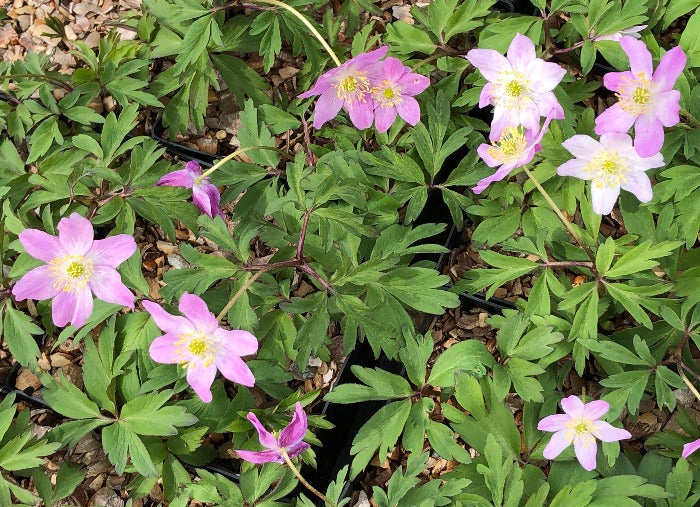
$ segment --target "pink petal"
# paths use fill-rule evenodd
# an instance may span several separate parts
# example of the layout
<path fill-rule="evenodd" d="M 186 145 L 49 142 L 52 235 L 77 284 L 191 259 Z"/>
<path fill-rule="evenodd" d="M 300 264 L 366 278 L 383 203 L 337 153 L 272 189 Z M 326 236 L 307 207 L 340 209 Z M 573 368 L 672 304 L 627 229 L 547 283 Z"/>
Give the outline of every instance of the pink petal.
<path fill-rule="evenodd" d="M 156 362 L 166 364 L 172 364 L 180 362 L 181 356 L 176 353 L 177 348 L 176 344 L 180 339 L 178 335 L 174 333 L 167 333 L 154 339 L 149 348 L 149 356 Z"/>
<path fill-rule="evenodd" d="M 551 116 L 552 119 L 565 119 L 564 111 L 554 93 L 550 91 L 539 95 L 537 98 L 537 105 L 540 116 Z"/>
<path fill-rule="evenodd" d="M 542 431 L 557 432 L 562 430 L 566 428 L 567 423 L 571 421 L 571 417 L 565 414 L 554 414 L 556 415 L 551 415 L 544 418 L 538 423 L 537 429 Z"/>
<path fill-rule="evenodd" d="M 562 145 L 573 155 L 578 159 L 581 159 L 585 161 L 589 161 L 592 159 L 601 151 L 602 147 L 600 143 L 588 135 L 580 135 L 575 135 L 563 142 Z"/>
<path fill-rule="evenodd" d="M 324 93 L 330 89 L 333 77 L 337 74 L 339 67 L 330 70 L 325 73 L 321 75 L 313 87 L 309 90 L 303 93 L 298 95 L 299 98 L 308 98 L 312 96 L 320 95 Z"/>
<path fill-rule="evenodd" d="M 489 152 L 493 146 L 486 143 L 481 143 L 477 149 L 479 155 L 486 164 L 490 167 L 495 167 L 499 166 L 504 163 L 500 161 L 491 156 Z"/>
<path fill-rule="evenodd" d="M 465 58 L 475 67 L 476 67 L 487 80 L 493 82 L 497 80 L 500 73 L 513 70 L 510 63 L 503 55 L 496 51 L 491 49 L 472 49 L 467 54 Z"/>
<path fill-rule="evenodd" d="M 430 86 L 430 79 L 422 75 L 415 73 L 407 73 L 400 77 L 397 82 L 401 90 L 402 96 L 414 96 L 421 93 Z"/>
<path fill-rule="evenodd" d="M 97 298 L 104 301 L 132 308 L 134 308 L 134 295 L 122 282 L 119 273 L 114 269 L 95 266 L 95 271 L 91 276 L 89 282 L 89 286 Z"/>
<path fill-rule="evenodd" d="M 636 196 L 639 201 L 645 203 L 650 201 L 653 196 L 652 186 L 649 178 L 645 173 L 641 172 L 633 173 L 627 175 L 626 181 L 621 183 L 621 188 L 632 193 Z"/>
<path fill-rule="evenodd" d="M 202 213 L 213 218 L 212 209 L 212 204 L 210 200 L 210 196 L 203 187 L 203 185 L 195 185 L 193 188 L 193 201 L 195 205 L 199 208 Z"/>
<path fill-rule="evenodd" d="M 207 178 L 207 183 L 202 184 L 202 187 L 208 195 L 211 207 L 209 216 L 213 217 L 218 215 L 224 217 L 223 213 L 220 207 L 220 193 L 216 185 L 209 183 Z"/>
<path fill-rule="evenodd" d="M 345 107 L 348 112 L 353 125 L 357 128 L 361 130 L 368 128 L 372 125 L 373 117 L 372 100 L 370 99 L 368 94 L 367 99 L 361 102 L 359 101 L 350 102 L 352 103 L 345 102 Z"/>
<path fill-rule="evenodd" d="M 84 289 L 77 292 L 61 292 L 53 298 L 52 309 L 52 320 L 57 327 L 64 327 L 68 322 L 78 328 L 83 326 L 92 313 L 93 307 L 93 301 L 92 294 L 89 288 L 85 287 Z"/>
<path fill-rule="evenodd" d="M 302 453 L 311 446 L 305 442 L 299 442 L 286 449 L 289 457 L 291 459 L 296 457 Z"/>
<path fill-rule="evenodd" d="M 198 330 L 206 334 L 213 334 L 219 326 L 214 315 L 209 310 L 205 302 L 198 296 L 184 292 L 180 299 L 178 309 Z"/>
<path fill-rule="evenodd" d="M 513 68 L 523 73 L 531 62 L 537 59 L 534 44 L 531 39 L 519 33 L 517 33 L 513 39 L 507 51 L 507 59 Z"/>
<path fill-rule="evenodd" d="M 583 412 L 585 418 L 593 420 L 597 420 L 609 411 L 609 403 L 604 400 L 595 400 L 585 404 Z"/>
<path fill-rule="evenodd" d="M 489 140 L 496 143 L 500 138 L 504 130 L 510 126 L 518 126 L 521 122 L 517 114 L 510 111 L 502 107 L 496 106 L 493 111 L 494 116 L 491 125 L 491 130 L 489 136 Z"/>
<path fill-rule="evenodd" d="M 265 447 L 269 449 L 276 449 L 279 447 L 277 439 L 262 425 L 257 417 L 254 413 L 250 412 L 247 414 L 247 418 L 255 428 L 257 430 L 260 443 Z"/>
<path fill-rule="evenodd" d="M 92 245 L 94 236 L 94 231 L 91 222 L 77 213 L 73 213 L 67 218 L 62 218 L 59 222 L 57 226 L 59 233 L 58 238 L 62 246 L 68 254 L 75 255 L 85 255 L 90 249 Z"/>
<path fill-rule="evenodd" d="M 632 73 L 636 75 L 642 73 L 646 78 L 650 78 L 653 72 L 652 59 L 651 55 L 645 43 L 630 36 L 620 38 L 620 44 L 630 60 L 630 65 Z"/>
<path fill-rule="evenodd" d="M 700 447 L 700 439 L 697 439 L 697 440 L 684 444 L 682 454 L 682 458 L 686 458 Z"/>
<path fill-rule="evenodd" d="M 472 190 L 475 194 L 479 194 L 488 187 L 491 183 L 495 182 L 500 181 L 507 177 L 514 168 L 515 168 L 513 164 L 503 164 L 495 173 L 488 177 L 481 179 L 477 184 Z"/>
<path fill-rule="evenodd" d="M 606 89 L 613 91 L 619 91 L 621 83 L 626 80 L 635 80 L 633 73 L 630 71 L 625 71 L 623 72 L 610 72 L 606 73 L 603 77 L 603 82 Z"/>
<path fill-rule="evenodd" d="M 510 125 L 514 126 L 521 125 L 527 130 L 538 131 L 540 127 L 540 122 L 541 112 L 538 104 L 534 102 L 530 101 L 525 103 L 524 107 L 521 107 L 518 118 L 518 119 Z M 551 108 L 547 108 L 545 112 L 549 113 Z"/>
<path fill-rule="evenodd" d="M 342 66 L 352 67 L 359 70 L 364 70 L 364 68 L 379 61 L 381 58 L 385 56 L 389 48 L 385 45 L 375 50 L 357 55 L 357 56 L 345 62 Z"/>
<path fill-rule="evenodd" d="M 566 449 L 572 442 L 568 439 L 566 435 L 567 431 L 558 431 L 552 435 L 551 439 L 544 449 L 543 454 L 544 458 L 549 460 L 554 459 Z"/>
<path fill-rule="evenodd" d="M 639 156 L 633 149 L 630 155 L 626 155 L 631 164 L 631 170 L 641 172 L 654 168 L 662 167 L 665 164 L 661 153 L 658 153 L 651 157 L 644 158 Z"/>
<path fill-rule="evenodd" d="M 545 61 L 541 59 L 535 59 L 528 64 L 526 70 L 526 75 L 531 77 L 530 88 L 534 91 L 540 93 L 550 92 L 559 84 L 566 73 L 565 69 L 555 63 Z"/>
<path fill-rule="evenodd" d="M 659 85 L 659 90 L 671 90 L 674 86 L 676 81 L 683 70 L 686 64 L 687 59 L 686 55 L 681 47 L 677 46 L 667 52 L 661 59 L 653 76 L 653 82 Z"/>
<path fill-rule="evenodd" d="M 574 440 L 574 448 L 577 459 L 583 468 L 588 471 L 595 469 L 596 463 L 597 445 L 594 438 L 590 435 L 586 434 L 577 436 Z"/>
<path fill-rule="evenodd" d="M 308 425 L 306 413 L 298 401 L 295 406 L 295 412 L 289 425 L 282 429 L 279 436 L 279 443 L 280 447 L 288 448 L 302 441 L 306 433 Z"/>
<path fill-rule="evenodd" d="M 239 356 L 222 354 L 216 356 L 215 360 L 216 366 L 225 378 L 231 381 L 245 386 L 252 387 L 255 383 L 255 379 L 253 374 L 245 362 Z"/>
<path fill-rule="evenodd" d="M 271 462 L 284 463 L 284 460 L 279 451 L 273 450 L 258 451 L 236 450 L 237 455 L 242 459 L 251 463 L 258 464 L 268 463 Z"/>
<path fill-rule="evenodd" d="M 561 405 L 566 414 L 573 418 L 579 418 L 583 416 L 584 405 L 581 401 L 577 396 L 571 395 L 561 400 Z"/>
<path fill-rule="evenodd" d="M 401 118 L 409 124 L 413 126 L 417 124 L 420 120 L 420 108 L 418 102 L 412 97 L 403 97 L 403 101 L 396 106 L 396 110 Z"/>
<path fill-rule="evenodd" d="M 670 127 L 676 125 L 680 120 L 679 114 L 680 108 L 679 99 L 680 101 L 680 92 L 676 90 L 671 90 L 671 91 L 659 93 L 655 99 L 653 113 L 665 127 Z"/>
<path fill-rule="evenodd" d="M 632 149 L 632 139 L 629 134 L 617 132 L 609 132 L 601 135 L 600 139 L 600 143 L 603 148 L 607 150 L 612 150 L 632 154 L 632 156 L 636 156 L 634 151 Z"/>
<path fill-rule="evenodd" d="M 378 132 L 382 133 L 387 131 L 395 120 L 397 115 L 395 106 L 384 107 L 380 106 L 374 110 L 375 118 L 375 127 Z"/>
<path fill-rule="evenodd" d="M 577 158 L 568 161 L 558 167 L 556 171 L 559 176 L 570 176 L 586 180 L 592 179 L 592 173 L 586 172 L 584 169 L 589 162 L 585 160 L 582 160 Z"/>
<path fill-rule="evenodd" d="M 484 87 L 483 87 L 481 92 L 478 106 L 481 108 L 485 107 L 488 105 L 493 103 L 494 98 L 493 93 L 493 89 L 494 85 L 488 81 Z"/>
<path fill-rule="evenodd" d="M 230 354 L 241 357 L 256 354 L 259 345 L 257 338 L 252 334 L 243 330 L 226 330 L 219 327 L 213 334 L 219 344 L 224 347 Z"/>
<path fill-rule="evenodd" d="M 132 236 L 124 234 L 120 234 L 100 240 L 93 241 L 91 248 L 87 255 L 95 264 L 115 268 L 133 255 L 137 248 L 136 242 Z"/>
<path fill-rule="evenodd" d="M 619 104 L 615 104 L 605 110 L 595 118 L 595 132 L 599 135 L 612 132 L 624 133 L 628 131 L 630 127 L 634 124 L 636 118 L 637 117 L 623 110 Z"/>
<path fill-rule="evenodd" d="M 381 69 L 385 79 L 386 79 L 393 83 L 397 82 L 405 73 L 405 67 L 400 59 L 391 57 L 387 57 L 385 60 L 376 64 L 376 68 L 380 68 Z"/>
<path fill-rule="evenodd" d="M 198 162 L 194 160 L 189 160 L 186 164 L 184 169 L 191 173 L 194 178 L 199 177 L 202 173 L 201 168 Z"/>
<path fill-rule="evenodd" d="M 172 186 L 189 188 L 193 187 L 195 176 L 192 171 L 185 169 L 181 169 L 169 173 L 161 177 L 156 183 L 157 186 Z"/>
<path fill-rule="evenodd" d="M 321 128 L 325 123 L 336 117 L 339 112 L 342 108 L 344 101 L 340 99 L 334 89 L 329 89 L 321 94 L 317 102 L 315 109 L 313 127 L 317 129 Z"/>
<path fill-rule="evenodd" d="M 19 234 L 19 241 L 30 256 L 48 263 L 55 258 L 67 255 L 60 242 L 57 236 L 50 235 L 43 231 L 36 229 L 26 229 Z"/>
<path fill-rule="evenodd" d="M 217 370 L 216 365 L 212 364 L 208 367 L 202 366 L 197 366 L 193 365 L 188 368 L 186 377 L 187 381 L 203 402 L 207 403 L 211 402 L 213 397 L 210 389 L 216 375 Z"/>
<path fill-rule="evenodd" d="M 167 333 L 180 334 L 187 334 L 192 332 L 195 330 L 193 324 L 187 319 L 185 317 L 172 315 L 167 312 L 159 305 L 150 301 L 143 301 L 143 305 L 147 312 L 149 313 L 156 324 L 161 330 Z"/>
<path fill-rule="evenodd" d="M 53 286 L 53 277 L 48 265 L 43 265 L 29 271 L 16 282 L 12 290 L 12 293 L 17 301 L 21 301 L 27 299 L 41 300 L 48 299 L 55 297 L 60 291 Z"/>
<path fill-rule="evenodd" d="M 632 437 L 631 433 L 626 430 L 615 427 L 604 421 L 595 421 L 591 429 L 591 433 L 597 438 L 602 441 L 607 442 L 620 441 L 618 440 L 628 439 Z"/>
<path fill-rule="evenodd" d="M 643 114 L 638 117 L 635 126 L 635 133 L 634 146 L 638 154 L 642 157 L 651 157 L 658 154 L 664 142 L 664 131 L 662 123 L 653 114 Z"/>
<path fill-rule="evenodd" d="M 618 187 L 611 188 L 609 187 L 599 188 L 594 185 L 591 188 L 591 193 L 592 207 L 595 213 L 602 215 L 610 214 L 617 200 L 620 191 Z"/>

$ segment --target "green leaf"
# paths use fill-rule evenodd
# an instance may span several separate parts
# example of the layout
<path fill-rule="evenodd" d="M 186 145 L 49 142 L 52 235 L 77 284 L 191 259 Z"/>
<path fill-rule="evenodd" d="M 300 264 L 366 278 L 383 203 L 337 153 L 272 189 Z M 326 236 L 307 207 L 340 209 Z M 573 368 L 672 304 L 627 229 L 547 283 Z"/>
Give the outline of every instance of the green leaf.
<path fill-rule="evenodd" d="M 485 368 L 491 366 L 493 362 L 493 357 L 484 344 L 477 340 L 466 340 L 458 343 L 443 352 L 438 358 L 434 364 L 427 382 L 433 386 L 448 387 L 453 386 L 455 381 L 455 375 L 458 373 L 468 373 L 478 377 L 483 376 L 486 372 Z"/>
<path fill-rule="evenodd" d="M 392 270 L 377 282 L 384 289 L 406 305 L 423 312 L 437 315 L 442 314 L 445 308 L 453 308 L 460 305 L 457 295 L 438 288 L 443 286 L 448 280 L 447 276 L 438 274 L 435 270 L 417 267 L 404 267 Z"/>
<path fill-rule="evenodd" d="M 241 148 L 257 146 L 263 146 L 276 147 L 274 140 L 270 132 L 262 121 L 258 117 L 258 112 L 251 99 L 246 100 L 244 109 L 240 113 L 240 117 L 242 125 L 238 133 Z M 246 152 L 247 156 L 255 162 L 265 166 L 277 166 L 279 162 L 279 154 L 273 151 L 265 150 L 252 150 Z"/>
<path fill-rule="evenodd" d="M 166 390 L 157 393 L 150 393 L 128 401 L 123 407 L 120 414 L 120 421 L 130 430 L 139 435 L 152 435 L 156 436 L 177 435 L 177 427 L 194 425 L 198 420 L 196 416 L 187 413 L 186 409 L 181 406 L 162 406 L 172 398 L 172 391 Z"/>
<path fill-rule="evenodd" d="M 6 303 L 3 326 L 0 326 L 0 332 L 4 331 L 3 337 L 7 344 L 11 353 L 15 360 L 24 366 L 32 367 L 37 365 L 37 360 L 40 355 L 39 347 L 32 335 L 38 335 L 43 333 L 43 330 L 34 324 L 29 316 L 15 309 Z"/>
<path fill-rule="evenodd" d="M 392 46 L 394 52 L 405 55 L 415 52 L 418 52 L 430 55 L 435 51 L 436 46 L 432 41 L 427 33 L 419 28 L 402 21 L 397 21 L 388 25 L 387 24 L 385 41 Z"/>
<path fill-rule="evenodd" d="M 323 398 L 324 400 L 334 403 L 354 403 L 362 401 L 375 400 L 387 400 L 395 398 L 404 398 L 411 395 L 414 392 L 408 382 L 402 377 L 380 369 L 375 369 L 365 368 L 354 364 L 351 369 L 355 376 L 366 385 L 352 384 L 342 384 L 337 386 Z"/>
<path fill-rule="evenodd" d="M 97 404 L 91 400 L 79 389 L 73 384 L 61 373 L 58 381 L 54 380 L 49 374 L 41 374 L 41 379 L 42 383 L 46 388 L 43 393 L 44 398 L 53 410 L 67 417 L 74 419 L 81 419 L 102 418 Z M 110 422 L 106 418 L 105 423 Z"/>

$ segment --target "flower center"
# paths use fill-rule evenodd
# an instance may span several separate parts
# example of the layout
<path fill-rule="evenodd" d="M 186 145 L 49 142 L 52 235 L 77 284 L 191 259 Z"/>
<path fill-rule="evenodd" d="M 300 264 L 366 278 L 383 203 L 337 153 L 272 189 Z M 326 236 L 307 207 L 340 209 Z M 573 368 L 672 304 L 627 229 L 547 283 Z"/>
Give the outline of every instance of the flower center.
<path fill-rule="evenodd" d="M 512 80 L 506 84 L 505 89 L 506 94 L 512 97 L 519 97 L 523 94 L 524 88 L 523 84 L 520 81 Z"/>
<path fill-rule="evenodd" d="M 51 260 L 49 264 L 49 270 L 53 277 L 53 287 L 64 292 L 76 292 L 85 288 L 94 272 L 93 261 L 90 259 L 81 255 L 69 255 Z"/>
<path fill-rule="evenodd" d="M 497 144 L 489 147 L 488 152 L 492 157 L 502 163 L 506 163 L 515 161 L 522 156 L 527 144 L 524 133 L 520 127 L 508 127 L 503 133 Z"/>
<path fill-rule="evenodd" d="M 644 87 L 637 87 L 632 94 L 632 100 L 636 103 L 640 105 L 645 105 L 649 102 L 650 94 L 648 89 Z"/>
<path fill-rule="evenodd" d="M 395 93 L 393 89 L 388 87 L 389 88 L 385 88 L 383 93 L 385 98 L 388 99 L 392 99 L 395 95 Z"/>
<path fill-rule="evenodd" d="M 207 351 L 208 347 L 206 341 L 203 339 L 196 338 L 191 341 L 190 342 L 187 347 L 189 352 L 193 355 L 199 356 L 203 356 Z"/>
<path fill-rule="evenodd" d="M 373 89 L 373 97 L 375 101 L 379 103 L 380 107 L 391 107 L 399 104 L 402 100 L 401 91 L 393 85 L 393 83 L 388 80 L 384 80 L 381 85 Z"/>
<path fill-rule="evenodd" d="M 653 99 L 654 91 L 652 82 L 648 79 L 644 73 L 639 73 L 632 79 L 624 75 L 620 81 L 617 94 L 621 108 L 626 112 L 633 115 L 639 115 L 647 112 Z"/>
<path fill-rule="evenodd" d="M 364 102 L 371 91 L 370 83 L 364 72 L 357 71 L 351 74 L 347 74 L 343 77 L 335 84 L 337 97 L 344 101 L 353 101 Z"/>
<path fill-rule="evenodd" d="M 580 435 L 587 433 L 589 433 L 589 429 L 587 423 L 584 421 L 580 421 L 574 428 L 575 431 Z"/>
<path fill-rule="evenodd" d="M 584 172 L 590 174 L 593 184 L 598 188 L 616 188 L 627 181 L 627 176 L 630 172 L 625 160 L 614 150 L 603 151 L 594 157 L 584 168 Z"/>
<path fill-rule="evenodd" d="M 178 358 L 180 363 L 189 367 L 196 365 L 201 365 L 207 368 L 214 360 L 217 352 L 214 340 L 204 333 L 200 331 L 192 331 L 192 332 L 178 336 L 178 340 L 175 344 L 175 353 Z"/>
<path fill-rule="evenodd" d="M 501 106 L 509 110 L 521 110 L 529 104 L 530 96 L 530 80 L 523 74 L 515 70 L 501 72 L 494 84 L 494 105 Z"/>

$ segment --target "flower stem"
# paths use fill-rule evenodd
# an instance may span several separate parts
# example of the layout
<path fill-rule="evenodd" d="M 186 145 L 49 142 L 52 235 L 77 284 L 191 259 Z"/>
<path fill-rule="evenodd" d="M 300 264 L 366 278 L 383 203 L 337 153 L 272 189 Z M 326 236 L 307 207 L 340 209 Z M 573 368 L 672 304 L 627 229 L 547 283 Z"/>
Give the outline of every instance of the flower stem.
<path fill-rule="evenodd" d="M 694 386 L 689 380 L 683 371 L 684 366 L 681 360 L 679 360 L 677 370 L 679 375 L 683 381 L 695 396 L 698 401 L 700 401 L 700 394 Z"/>
<path fill-rule="evenodd" d="M 45 75 L 41 74 L 9 74 L 0 76 L 0 78 L 5 79 L 9 79 L 16 80 L 17 78 L 32 79 L 37 79 L 44 80 L 51 83 L 56 85 L 64 89 L 69 92 L 72 92 L 73 90 L 72 86 L 66 82 L 60 79 Z"/>
<path fill-rule="evenodd" d="M 292 472 L 303 485 L 316 496 L 329 505 L 333 507 L 337 507 L 337 505 L 311 485 L 300 473 L 299 471 L 291 460 L 286 450 L 283 447 L 280 451 L 286 463 L 289 467 Z"/>
<path fill-rule="evenodd" d="M 579 245 L 586 253 L 593 263 L 595 264 L 595 256 L 590 248 L 580 238 L 573 228 L 570 222 L 562 212 L 550 196 L 526 166 L 522 166 L 529 179 L 530 179 L 562 222 L 572 236 Z"/>
<path fill-rule="evenodd" d="M 700 127 L 700 122 L 697 118 L 684 108 L 680 108 L 680 114 L 687 120 L 686 122 L 695 127 Z"/>
<path fill-rule="evenodd" d="M 249 147 L 239 148 L 233 152 L 220 160 L 211 167 L 205 171 L 198 177 L 202 180 L 218 169 L 224 164 L 229 161 L 242 154 L 252 150 L 267 150 L 279 152 L 280 150 L 276 148 L 268 146 L 247 146 Z"/>
<path fill-rule="evenodd" d="M 217 321 L 220 322 L 227 313 L 233 306 L 236 302 L 248 289 L 260 276 L 273 267 L 271 264 L 262 268 L 251 276 L 243 285 L 234 295 L 228 302 L 222 310 L 217 316 Z"/>

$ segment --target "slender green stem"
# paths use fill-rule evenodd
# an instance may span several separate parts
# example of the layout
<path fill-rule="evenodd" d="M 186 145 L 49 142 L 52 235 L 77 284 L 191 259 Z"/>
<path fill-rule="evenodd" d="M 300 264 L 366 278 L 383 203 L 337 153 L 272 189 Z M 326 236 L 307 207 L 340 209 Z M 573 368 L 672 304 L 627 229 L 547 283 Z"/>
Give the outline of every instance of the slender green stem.
<path fill-rule="evenodd" d="M 677 370 L 679 375 L 683 381 L 695 396 L 698 401 L 700 401 L 700 394 L 694 386 L 689 380 L 683 371 L 683 367 L 684 367 L 683 363 L 679 359 Z"/>
<path fill-rule="evenodd" d="M 9 79 L 16 80 L 17 78 L 24 79 L 38 79 L 46 81 L 57 85 L 69 92 L 73 92 L 73 88 L 67 83 L 57 78 L 54 78 L 46 75 L 40 74 L 8 74 L 0 76 L 0 79 Z"/>
<path fill-rule="evenodd" d="M 286 463 L 289 467 L 292 472 L 305 487 L 315 495 L 327 504 L 333 507 L 337 507 L 337 505 L 311 485 L 300 473 L 299 471 L 291 460 L 288 454 L 283 447 L 280 451 Z"/>
<path fill-rule="evenodd" d="M 683 108 L 680 108 L 680 114 L 687 120 L 686 122 L 695 127 L 700 127 L 700 120 L 699 120 L 693 116 L 690 112 Z"/>
<path fill-rule="evenodd" d="M 229 161 L 242 154 L 252 150 L 267 150 L 279 152 L 281 151 L 276 148 L 268 146 L 248 146 L 250 147 L 241 148 L 237 149 L 233 152 L 220 160 L 211 167 L 204 172 L 198 177 L 200 181 L 208 176 L 218 169 L 224 164 Z"/>
<path fill-rule="evenodd" d="M 228 302 L 218 315 L 216 320 L 220 322 L 227 313 L 233 306 L 236 302 L 250 287 L 260 276 L 266 272 L 271 269 L 271 266 L 267 266 L 261 269 L 252 275 L 234 295 Z"/>
<path fill-rule="evenodd" d="M 586 253 L 593 263 L 595 264 L 595 256 L 590 248 L 581 239 L 572 226 L 570 222 L 562 212 L 550 196 L 526 166 L 522 166 L 529 179 L 530 179 L 565 226 L 571 235 Z"/>

